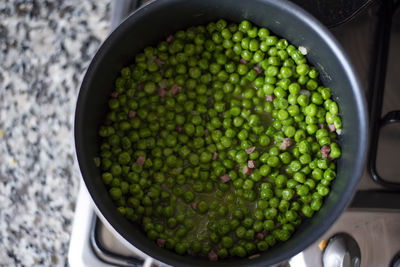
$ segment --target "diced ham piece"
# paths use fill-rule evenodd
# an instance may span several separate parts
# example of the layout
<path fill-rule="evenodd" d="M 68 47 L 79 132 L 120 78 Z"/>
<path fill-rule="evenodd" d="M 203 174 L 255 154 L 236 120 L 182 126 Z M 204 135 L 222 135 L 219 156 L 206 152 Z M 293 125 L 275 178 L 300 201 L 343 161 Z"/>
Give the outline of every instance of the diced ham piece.
<path fill-rule="evenodd" d="M 136 111 L 132 110 L 130 110 L 128 114 L 129 119 L 130 118 L 134 118 L 136 115 Z"/>
<path fill-rule="evenodd" d="M 257 148 L 254 146 L 252 147 L 251 147 L 247 149 L 245 149 L 245 151 L 247 154 L 251 154 L 253 152 L 255 152 L 253 151 Z"/>
<path fill-rule="evenodd" d="M 209 135 L 209 130 L 207 129 L 204 130 L 204 135 L 207 136 Z"/>
<path fill-rule="evenodd" d="M 218 156 L 218 154 L 219 153 L 215 152 L 213 154 L 212 160 L 217 160 Z"/>
<path fill-rule="evenodd" d="M 156 241 L 158 246 L 163 248 L 165 245 L 165 241 L 166 243 L 165 239 L 157 239 L 157 241 Z"/>
<path fill-rule="evenodd" d="M 325 129 L 325 127 L 326 129 L 325 124 L 322 124 L 322 123 L 318 125 L 318 128 L 321 129 Z"/>
<path fill-rule="evenodd" d="M 326 145 L 325 145 L 321 147 L 321 150 L 322 158 L 328 158 L 328 157 L 330 153 L 330 147 Z"/>
<path fill-rule="evenodd" d="M 263 232 L 259 232 L 256 234 L 256 238 L 259 240 L 264 240 L 265 236 Z"/>
<path fill-rule="evenodd" d="M 195 211 L 197 208 L 197 202 L 193 202 L 192 204 L 191 202 L 191 206 Z"/>
<path fill-rule="evenodd" d="M 247 166 L 252 169 L 256 168 L 255 167 L 255 161 L 253 160 L 248 160 L 248 165 Z"/>
<path fill-rule="evenodd" d="M 242 58 L 241 58 L 239 62 L 242 64 L 247 64 L 248 62 L 248 61 Z"/>
<path fill-rule="evenodd" d="M 217 261 L 218 259 L 218 255 L 214 252 L 216 251 L 212 250 L 208 253 L 208 257 L 210 261 Z"/>
<path fill-rule="evenodd" d="M 136 163 L 141 166 L 143 166 L 143 165 L 146 160 L 146 158 L 144 156 L 140 155 L 137 159 Z"/>
<path fill-rule="evenodd" d="M 184 131 L 184 127 L 180 125 L 177 126 L 177 130 L 180 134 L 181 133 Z"/>
<path fill-rule="evenodd" d="M 259 66 L 254 66 L 253 68 L 258 74 L 262 73 L 262 68 Z"/>
<path fill-rule="evenodd" d="M 243 174 L 244 174 L 248 175 L 252 173 L 252 169 L 251 168 L 250 169 L 247 165 L 243 167 Z"/>
<path fill-rule="evenodd" d="M 171 88 L 170 92 L 171 92 L 172 95 L 174 95 L 178 93 L 181 89 L 181 86 L 174 84 Z"/>
<path fill-rule="evenodd" d="M 154 60 L 158 66 L 159 67 L 160 67 L 166 63 L 160 59 L 156 57 Z"/>
<path fill-rule="evenodd" d="M 118 92 L 114 91 L 111 93 L 111 97 L 113 98 L 117 98 L 118 96 Z"/>
<path fill-rule="evenodd" d="M 167 42 L 170 43 L 173 41 L 174 41 L 175 37 L 173 35 L 169 35 L 166 39 Z"/>
<path fill-rule="evenodd" d="M 333 125 L 335 124 L 330 124 L 329 127 L 330 132 L 335 132 L 336 130 L 335 126 Z"/>
<path fill-rule="evenodd" d="M 280 147 L 281 150 L 285 150 L 286 149 L 292 145 L 292 141 L 291 138 L 284 138 L 280 146 Z"/>
<path fill-rule="evenodd" d="M 220 179 L 223 183 L 225 183 L 231 180 L 230 179 L 230 178 L 228 174 L 225 174 L 221 176 Z"/>
<path fill-rule="evenodd" d="M 167 92 L 166 92 L 164 88 L 159 88 L 158 91 L 159 96 L 163 98 L 165 97 Z"/>
<path fill-rule="evenodd" d="M 266 95 L 266 101 L 271 102 L 275 99 L 275 95 L 273 94 L 269 95 Z"/>

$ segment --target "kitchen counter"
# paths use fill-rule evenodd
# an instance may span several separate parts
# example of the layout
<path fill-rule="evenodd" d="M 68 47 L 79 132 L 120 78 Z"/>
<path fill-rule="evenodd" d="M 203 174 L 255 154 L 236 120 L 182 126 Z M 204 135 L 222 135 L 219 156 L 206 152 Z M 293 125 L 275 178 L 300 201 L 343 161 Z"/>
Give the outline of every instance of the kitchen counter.
<path fill-rule="evenodd" d="M 37 264 L 47 266 L 67 266 L 68 246 L 80 176 L 74 152 L 73 125 L 75 104 L 80 82 L 92 57 L 107 34 L 110 18 L 111 0 L 103 1 L 90 0 L 44 1 L 30 0 L 32 1 L 2 1 L 0 8 L 0 200 L 0 266 L 31 266 Z"/>

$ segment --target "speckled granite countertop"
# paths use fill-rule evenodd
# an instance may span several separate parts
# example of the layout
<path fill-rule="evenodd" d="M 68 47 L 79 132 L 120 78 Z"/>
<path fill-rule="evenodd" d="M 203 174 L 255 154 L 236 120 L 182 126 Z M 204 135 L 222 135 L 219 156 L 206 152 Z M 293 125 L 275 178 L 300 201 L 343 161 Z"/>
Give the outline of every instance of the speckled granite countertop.
<path fill-rule="evenodd" d="M 40 1 L 36 0 L 16 1 L 2 0 L 0 6 L 0 175 L 0 266 L 31 266 L 37 264 L 47 266 L 62 266 L 67 265 L 68 246 L 75 203 L 79 185 L 79 170 L 75 160 L 73 134 L 73 125 L 75 104 L 80 82 L 92 56 L 108 32 L 111 0 L 102 1 L 90 0 Z"/>

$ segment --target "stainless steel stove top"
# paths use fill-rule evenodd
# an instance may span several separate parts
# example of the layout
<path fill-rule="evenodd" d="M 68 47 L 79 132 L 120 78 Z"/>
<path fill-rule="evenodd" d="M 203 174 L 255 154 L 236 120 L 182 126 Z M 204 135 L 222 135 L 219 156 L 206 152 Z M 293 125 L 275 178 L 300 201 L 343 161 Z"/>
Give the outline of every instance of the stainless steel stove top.
<path fill-rule="evenodd" d="M 400 193 L 390 192 L 372 180 L 366 167 L 363 176 L 358 186 L 357 191 L 350 206 L 324 236 L 304 251 L 288 261 L 287 265 L 298 267 L 315 267 L 322 266 L 322 253 L 320 248 L 321 244 L 336 233 L 344 232 L 350 234 L 357 242 L 361 252 L 361 267 L 370 267 L 389 266 L 390 261 L 400 250 Z M 81 190 L 78 201 L 70 247 L 69 262 L 71 266 L 163 266 L 163 264 L 155 261 L 138 250 L 133 250 L 98 220 L 91 205 L 91 200 L 82 182 Z M 341 24 L 330 28 L 331 32 L 335 35 L 351 59 L 358 74 L 363 88 L 370 88 L 371 76 L 375 74 L 373 59 L 375 51 L 374 35 L 378 26 L 378 18 L 381 1 L 365 1 L 367 5 L 350 19 Z M 399 8 L 393 18 L 385 91 L 382 114 L 400 108 L 400 10 Z M 377 157 L 377 169 L 380 175 L 391 181 L 400 182 L 400 173 L 398 153 L 400 146 L 400 124 L 391 124 L 382 128 L 380 136 Z M 137 7 L 138 1 L 119 0 L 114 7 L 114 15 L 112 22 L 116 25 L 122 18 L 128 14 L 127 10 Z M 367 96 L 372 92 L 366 91 Z"/>

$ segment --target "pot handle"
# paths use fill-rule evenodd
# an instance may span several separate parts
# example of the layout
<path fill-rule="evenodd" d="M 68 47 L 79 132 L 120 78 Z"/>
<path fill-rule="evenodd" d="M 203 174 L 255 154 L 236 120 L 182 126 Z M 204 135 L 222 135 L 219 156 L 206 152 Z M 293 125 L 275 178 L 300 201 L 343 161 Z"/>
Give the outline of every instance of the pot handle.
<path fill-rule="evenodd" d="M 156 264 L 153 258 L 149 257 L 147 257 L 144 262 L 143 265 L 143 267 L 151 267 L 158 266 L 158 264 Z"/>

